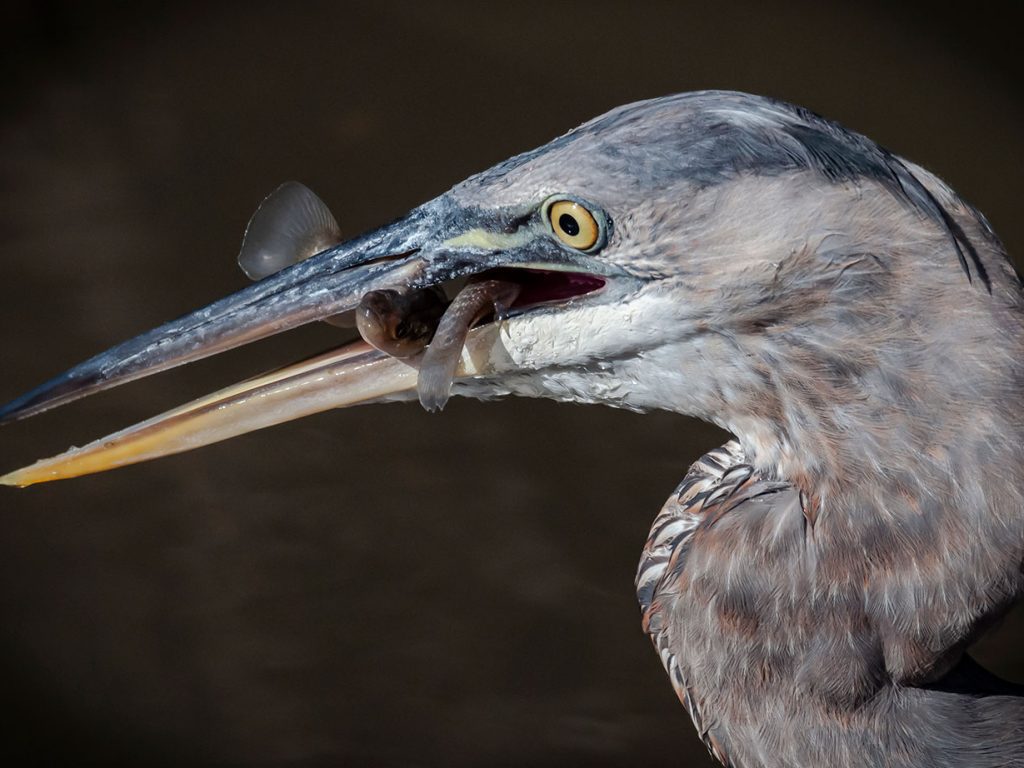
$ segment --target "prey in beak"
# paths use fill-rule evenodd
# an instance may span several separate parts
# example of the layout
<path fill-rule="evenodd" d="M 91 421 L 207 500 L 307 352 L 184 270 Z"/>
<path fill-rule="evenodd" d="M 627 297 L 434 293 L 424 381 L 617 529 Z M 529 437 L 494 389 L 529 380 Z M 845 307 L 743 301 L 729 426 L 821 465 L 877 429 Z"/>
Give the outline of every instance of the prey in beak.
<path fill-rule="evenodd" d="M 599 294 L 620 271 L 593 256 L 609 237 L 610 222 L 574 200 L 550 199 L 515 208 L 497 210 L 463 206 L 449 193 L 419 207 L 398 221 L 351 240 L 341 241 L 338 225 L 325 204 L 307 188 L 292 181 L 278 188 L 261 204 L 248 225 L 238 261 L 244 272 L 256 282 L 240 291 L 107 350 L 0 408 L 0 423 L 28 417 L 106 389 L 319 320 L 356 325 L 364 339 L 220 391 L 86 445 L 0 477 L 0 484 L 23 486 L 92 473 L 180 452 L 328 409 L 366 403 L 418 398 L 429 411 L 442 409 L 456 380 L 488 380 L 523 366 L 503 349 L 502 327 L 524 320 L 531 312 Z"/>

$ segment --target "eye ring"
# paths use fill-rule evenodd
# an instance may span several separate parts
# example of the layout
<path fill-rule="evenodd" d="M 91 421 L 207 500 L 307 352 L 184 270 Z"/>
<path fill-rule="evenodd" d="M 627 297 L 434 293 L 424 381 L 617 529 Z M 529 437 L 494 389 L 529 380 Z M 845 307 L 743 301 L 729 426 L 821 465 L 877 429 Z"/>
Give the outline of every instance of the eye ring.
<path fill-rule="evenodd" d="M 605 218 L 602 212 L 576 199 L 561 196 L 546 200 L 542 210 L 544 219 L 550 230 L 563 244 L 575 250 L 591 253 L 597 251 L 604 245 L 607 227 Z"/>

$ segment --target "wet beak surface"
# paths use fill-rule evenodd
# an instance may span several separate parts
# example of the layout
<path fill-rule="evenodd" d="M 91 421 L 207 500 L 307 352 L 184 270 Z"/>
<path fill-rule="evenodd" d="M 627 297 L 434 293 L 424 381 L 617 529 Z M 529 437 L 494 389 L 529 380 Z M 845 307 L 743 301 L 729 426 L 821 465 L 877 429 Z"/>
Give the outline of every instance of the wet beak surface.
<path fill-rule="evenodd" d="M 454 216 L 444 196 L 417 209 L 398 222 L 326 250 L 267 277 L 241 291 L 119 345 L 79 365 L 0 409 L 0 422 L 23 418 L 102 390 L 293 328 L 355 309 L 363 296 L 374 291 L 413 291 L 484 272 L 513 273 L 530 305 L 589 292 L 604 284 L 602 278 L 572 277 L 577 271 L 601 273 L 605 265 L 555 249 L 544 237 L 509 248 L 459 244 L 459 237 L 444 239 L 447 222 L 471 218 L 464 212 Z M 414 398 L 423 355 L 401 360 L 359 342 L 228 388 L 87 445 L 0 477 L 1 484 L 22 486 L 92 473 L 184 451 L 324 410 L 369 402 Z M 452 347 L 446 359 L 448 387 L 453 377 L 492 375 L 513 367 L 502 345 L 498 324 L 491 323 L 469 330 L 472 320 L 466 323 L 465 349 Z"/>
<path fill-rule="evenodd" d="M 75 367 L 0 409 L 0 422 L 24 418 L 99 391 L 220 352 L 305 324 L 352 310 L 366 292 L 384 288 L 403 290 L 425 278 L 426 264 L 419 251 L 436 224 L 430 202 L 398 222 L 336 246 L 286 268 L 234 294 L 119 345 Z M 356 343 L 228 388 L 85 446 L 0 477 L 0 483 L 20 486 L 96 472 L 186 450 L 319 411 L 394 395 L 415 386 L 416 370 L 365 345 Z"/>
<path fill-rule="evenodd" d="M 189 450 L 277 424 L 328 410 L 366 403 L 413 398 L 419 370 L 409 361 L 391 357 L 359 341 L 341 348 L 227 388 L 96 441 L 0 477 L 0 483 L 20 487 L 99 472 Z M 493 325 L 473 330 L 459 368 L 459 376 L 479 375 L 492 371 L 492 350 L 498 336 Z"/>
<path fill-rule="evenodd" d="M 429 229 L 425 224 L 427 217 L 419 209 L 405 219 L 368 235 L 340 244 L 220 300 L 123 343 L 80 364 L 1 408 L 0 423 L 27 417 L 74 400 L 173 367 L 207 357 L 298 326 L 352 310 L 366 292 L 380 288 L 405 288 L 423 275 L 425 264 L 418 251 Z"/>

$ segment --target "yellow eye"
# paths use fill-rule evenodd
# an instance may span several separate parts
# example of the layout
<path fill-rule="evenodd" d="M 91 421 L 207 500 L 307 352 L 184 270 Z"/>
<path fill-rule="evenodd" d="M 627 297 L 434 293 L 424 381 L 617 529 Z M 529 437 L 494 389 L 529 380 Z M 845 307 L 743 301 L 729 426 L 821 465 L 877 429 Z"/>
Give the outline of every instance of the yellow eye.
<path fill-rule="evenodd" d="M 572 248 L 584 251 L 591 249 L 597 244 L 601 236 L 601 228 L 598 221 L 593 214 L 578 202 L 571 200 L 559 200 L 552 203 L 547 209 L 547 218 L 556 236 L 564 243 Z"/>

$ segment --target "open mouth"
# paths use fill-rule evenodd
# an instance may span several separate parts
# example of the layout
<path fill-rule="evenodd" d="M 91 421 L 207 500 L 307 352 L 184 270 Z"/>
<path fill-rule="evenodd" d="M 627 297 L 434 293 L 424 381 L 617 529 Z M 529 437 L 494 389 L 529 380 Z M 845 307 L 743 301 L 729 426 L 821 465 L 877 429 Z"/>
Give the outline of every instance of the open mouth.
<path fill-rule="evenodd" d="M 390 289 L 372 291 L 364 295 L 355 311 L 357 328 L 364 341 L 391 357 L 407 359 L 418 368 L 417 391 L 421 405 L 430 412 L 444 407 L 450 395 L 470 330 L 477 326 L 523 313 L 534 307 L 549 304 L 562 305 L 577 297 L 593 293 L 604 287 L 605 279 L 586 273 L 534 268 L 497 267 L 473 275 L 456 290 L 450 302 L 436 286 L 402 292 Z"/>
<path fill-rule="evenodd" d="M 328 409 L 370 402 L 417 399 L 430 411 L 443 407 L 458 379 L 500 376 L 521 369 L 505 345 L 518 324 L 527 325 L 529 313 L 565 307 L 630 278 L 609 263 L 559 246 L 543 232 L 526 230 L 518 234 L 470 227 L 455 237 L 440 238 L 452 217 L 477 215 L 457 208 L 444 196 L 421 206 L 401 220 L 340 243 L 336 224 L 321 201 L 302 185 L 284 185 L 264 201 L 248 225 L 238 263 L 256 283 L 107 349 L 0 408 L 0 422 L 23 418 L 97 392 L 315 321 L 354 316 L 362 340 L 224 389 L 89 444 L 0 477 L 0 484 L 23 485 L 91 473 L 187 450 Z"/>
<path fill-rule="evenodd" d="M 489 360 L 499 317 L 523 314 L 535 308 L 564 304 L 606 288 L 606 278 L 588 273 L 528 267 L 497 267 L 473 275 L 449 301 L 439 289 L 435 314 L 429 318 L 428 337 L 413 355 L 393 355 L 360 341 L 229 387 L 88 444 L 0 477 L 0 484 L 25 485 L 88 474 L 181 452 L 321 411 L 363 403 L 408 398 L 406 393 L 415 392 L 428 410 L 443 408 L 455 377 L 487 375 L 496 372 Z M 508 285 L 514 292 L 507 306 L 496 309 L 494 298 Z M 408 319 L 424 309 L 402 310 L 394 321 Z M 399 296 L 424 292 L 420 289 Z"/>
<path fill-rule="evenodd" d="M 598 292 L 606 285 L 606 278 L 588 273 L 526 267 L 495 267 L 447 284 L 403 291 L 392 289 L 370 291 L 363 295 L 355 313 L 355 323 L 363 339 L 384 353 L 401 358 L 414 358 L 434 342 L 439 327 L 444 324 L 450 332 L 466 332 L 473 327 L 520 314 L 542 305 L 563 305 L 578 297 Z"/>
<path fill-rule="evenodd" d="M 604 286 L 604 280 L 585 273 L 538 269 L 495 268 L 473 276 L 458 293 L 444 311 L 420 360 L 417 390 L 420 403 L 428 411 L 441 411 L 449 398 L 469 332 L 477 323 L 491 319 L 502 319 L 542 304 L 555 303 L 562 304 L 576 297 L 593 292 Z"/>
<path fill-rule="evenodd" d="M 493 279 L 517 284 L 520 289 L 518 295 L 511 305 L 510 310 L 523 310 L 537 305 L 567 301 L 577 297 L 597 292 L 605 286 L 606 279 L 593 274 L 529 268 L 519 268 L 499 267 L 480 274 L 480 279 Z"/>

